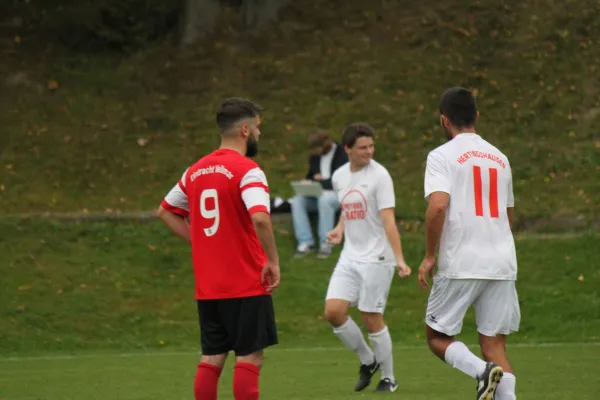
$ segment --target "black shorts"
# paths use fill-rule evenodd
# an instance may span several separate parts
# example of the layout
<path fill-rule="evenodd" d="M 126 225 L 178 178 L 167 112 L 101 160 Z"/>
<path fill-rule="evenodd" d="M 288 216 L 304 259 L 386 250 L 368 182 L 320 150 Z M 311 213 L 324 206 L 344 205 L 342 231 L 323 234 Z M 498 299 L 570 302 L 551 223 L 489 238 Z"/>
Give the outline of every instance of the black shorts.
<path fill-rule="evenodd" d="M 262 295 L 258 296 L 228 299 L 202 300 L 197 301 L 198 310 L 201 332 L 201 340 L 202 354 L 207 355 L 225 354 L 233 350 L 237 356 L 246 356 L 278 343 L 273 303 L 271 295 Z"/>

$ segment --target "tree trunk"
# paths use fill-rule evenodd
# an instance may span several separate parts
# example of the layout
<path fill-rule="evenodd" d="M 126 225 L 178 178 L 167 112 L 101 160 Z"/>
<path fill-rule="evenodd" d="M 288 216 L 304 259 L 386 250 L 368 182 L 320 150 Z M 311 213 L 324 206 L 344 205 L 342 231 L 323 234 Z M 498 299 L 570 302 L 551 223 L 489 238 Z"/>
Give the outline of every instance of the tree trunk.
<path fill-rule="evenodd" d="M 260 29 L 269 23 L 277 20 L 279 10 L 287 4 L 289 0 L 244 0 L 244 13 L 246 25 L 251 28 L 256 28 Z"/>
<path fill-rule="evenodd" d="M 189 47 L 194 45 L 204 36 L 213 32 L 217 24 L 220 12 L 220 7 L 219 0 L 185 0 L 185 7 L 183 19 L 183 29 L 181 41 L 182 47 Z"/>

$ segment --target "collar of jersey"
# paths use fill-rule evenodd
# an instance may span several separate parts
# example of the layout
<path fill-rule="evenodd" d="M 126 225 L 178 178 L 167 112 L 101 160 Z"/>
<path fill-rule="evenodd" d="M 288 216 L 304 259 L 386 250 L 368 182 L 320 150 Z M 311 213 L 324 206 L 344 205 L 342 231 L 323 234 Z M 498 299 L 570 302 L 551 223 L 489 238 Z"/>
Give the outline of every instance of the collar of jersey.
<path fill-rule="evenodd" d="M 479 135 L 473 132 L 462 132 L 454 137 L 456 138 L 454 139 L 461 137 L 468 137 L 479 136 Z"/>

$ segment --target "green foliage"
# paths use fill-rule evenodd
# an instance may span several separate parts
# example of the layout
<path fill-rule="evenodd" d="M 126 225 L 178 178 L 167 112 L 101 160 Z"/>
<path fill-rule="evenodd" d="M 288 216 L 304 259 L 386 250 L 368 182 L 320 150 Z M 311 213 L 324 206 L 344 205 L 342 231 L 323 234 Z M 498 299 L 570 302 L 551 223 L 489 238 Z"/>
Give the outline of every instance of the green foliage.
<path fill-rule="evenodd" d="M 128 57 L 48 52 L 39 64 L 39 53 L 29 54 L 15 44 L 13 53 L 0 67 L 7 78 L 24 71 L 28 79 L 20 86 L 0 91 L 0 124 L 3 128 L 0 161 L 0 212 L 139 210 L 153 209 L 189 164 L 218 146 L 219 139 L 214 120 L 215 109 L 224 96 L 247 96 L 266 107 L 258 161 L 264 167 L 273 195 L 291 196 L 289 180 L 304 176 L 307 162 L 306 136 L 316 128 L 325 128 L 337 139 L 345 124 L 364 119 L 377 129 L 376 158 L 388 167 L 396 183 L 398 215 L 409 218 L 422 218 L 425 205 L 422 196 L 424 162 L 428 152 L 445 141 L 439 127 L 437 99 L 446 86 L 461 85 L 476 90 L 481 113 L 479 132 L 502 150 L 512 162 L 515 184 L 517 218 L 568 217 L 590 221 L 600 215 L 599 186 L 600 162 L 600 84 L 596 76 L 600 63 L 600 6 L 595 2 L 532 1 L 418 2 L 347 2 L 343 9 L 323 0 L 302 6 L 292 3 L 286 8 L 277 27 L 263 34 L 239 36 L 227 26 L 193 58 L 177 58 L 169 45 L 155 45 Z"/>
<path fill-rule="evenodd" d="M 62 1 L 52 7 L 47 6 L 42 29 L 46 29 L 70 49 L 81 51 L 91 51 L 101 49 L 114 49 L 121 50 L 141 47 L 152 41 L 165 38 L 174 28 L 182 11 L 180 1 L 143 0 L 122 0 L 118 1 L 108 0 L 97 1 L 86 0 L 84 1 Z"/>

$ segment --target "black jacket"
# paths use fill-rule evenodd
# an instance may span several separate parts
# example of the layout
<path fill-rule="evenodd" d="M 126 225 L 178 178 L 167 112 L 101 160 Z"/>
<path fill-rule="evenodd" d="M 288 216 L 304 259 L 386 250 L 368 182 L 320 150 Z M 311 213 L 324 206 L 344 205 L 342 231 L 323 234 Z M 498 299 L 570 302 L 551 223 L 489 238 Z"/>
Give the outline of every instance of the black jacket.
<path fill-rule="evenodd" d="M 348 157 L 343 147 L 340 144 L 336 143 L 336 148 L 333 155 L 331 163 L 331 177 L 336 170 L 347 162 L 348 162 Z M 321 173 L 320 170 L 320 163 L 321 155 L 311 155 L 309 158 L 309 169 L 307 174 L 306 179 L 310 180 L 314 180 L 314 176 Z M 324 190 L 333 190 L 331 178 L 325 180 L 321 180 L 320 182 Z"/>

